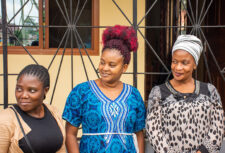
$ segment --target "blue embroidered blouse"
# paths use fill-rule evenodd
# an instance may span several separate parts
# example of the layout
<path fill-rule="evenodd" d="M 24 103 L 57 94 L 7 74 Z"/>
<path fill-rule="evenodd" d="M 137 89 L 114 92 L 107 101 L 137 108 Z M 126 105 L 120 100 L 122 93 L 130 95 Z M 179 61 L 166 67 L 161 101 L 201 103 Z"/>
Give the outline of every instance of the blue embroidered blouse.
<path fill-rule="evenodd" d="M 142 130 L 145 126 L 145 119 L 146 113 L 144 103 L 140 94 L 138 90 L 130 85 L 123 83 L 123 89 L 119 96 L 114 100 L 112 100 L 105 96 L 98 87 L 94 80 L 90 80 L 92 81 L 82 83 L 78 85 L 72 90 L 67 99 L 63 114 L 63 119 L 64 119 L 75 127 L 79 127 L 82 123 L 82 129 L 84 134 L 81 139 L 80 144 L 80 152 L 83 153 L 136 153 L 136 151 L 132 135 L 116 134 L 119 133 L 128 133 L 130 134 Z M 93 135 L 84 135 L 87 134 L 95 134 Z M 107 134 L 109 133 L 115 133 L 113 134 Z"/>

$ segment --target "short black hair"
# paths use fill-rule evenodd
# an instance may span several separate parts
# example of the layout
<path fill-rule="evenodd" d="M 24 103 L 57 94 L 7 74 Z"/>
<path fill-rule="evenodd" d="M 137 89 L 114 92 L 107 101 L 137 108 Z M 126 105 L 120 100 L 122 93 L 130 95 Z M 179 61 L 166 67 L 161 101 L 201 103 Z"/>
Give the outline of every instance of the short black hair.
<path fill-rule="evenodd" d="M 32 64 L 28 65 L 24 68 L 22 69 L 17 78 L 17 82 L 21 76 L 26 75 L 31 75 L 37 77 L 39 81 L 41 81 L 43 83 L 43 87 L 46 88 L 46 87 L 50 87 L 50 78 L 48 70 L 44 67 L 45 66 L 35 64 Z"/>

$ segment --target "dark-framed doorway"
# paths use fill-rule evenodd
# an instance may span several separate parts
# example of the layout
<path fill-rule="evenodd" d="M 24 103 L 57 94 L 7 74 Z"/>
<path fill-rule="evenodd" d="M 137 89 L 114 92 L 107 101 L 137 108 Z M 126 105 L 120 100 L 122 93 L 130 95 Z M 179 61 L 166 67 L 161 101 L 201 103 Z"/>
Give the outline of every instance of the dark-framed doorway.
<path fill-rule="evenodd" d="M 201 57 L 197 70 L 194 75 L 194 78 L 204 82 L 209 82 L 215 85 L 219 92 L 222 100 L 224 109 L 225 109 L 225 82 L 224 78 L 225 64 L 225 54 L 223 50 L 225 42 L 224 35 L 225 37 L 225 18 L 222 17 L 225 12 L 225 2 L 221 0 L 216 1 L 208 0 L 169 0 L 167 1 L 161 0 L 156 1 L 146 1 L 146 9 L 154 5 L 154 6 L 149 14 L 146 18 L 146 39 L 150 42 L 151 48 L 146 44 L 145 69 L 146 72 L 156 72 L 156 74 L 145 74 L 145 100 L 147 100 L 152 87 L 164 83 L 168 79 L 173 77 L 163 73 L 167 71 L 163 65 L 164 64 L 168 70 L 170 70 L 171 58 L 171 48 L 178 35 L 184 33 L 197 35 L 202 41 L 204 45 L 204 51 Z M 154 49 L 159 57 L 156 56 L 153 51 Z M 163 61 L 159 62 L 159 58 Z"/>

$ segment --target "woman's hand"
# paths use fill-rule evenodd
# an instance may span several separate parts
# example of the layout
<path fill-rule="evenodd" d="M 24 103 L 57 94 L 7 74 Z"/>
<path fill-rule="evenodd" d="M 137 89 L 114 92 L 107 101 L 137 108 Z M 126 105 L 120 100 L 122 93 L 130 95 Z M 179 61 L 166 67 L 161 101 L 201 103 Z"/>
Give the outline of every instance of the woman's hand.
<path fill-rule="evenodd" d="M 66 122 L 66 145 L 68 153 L 80 153 L 77 139 L 78 128 L 76 127 L 75 127 L 68 122 Z"/>

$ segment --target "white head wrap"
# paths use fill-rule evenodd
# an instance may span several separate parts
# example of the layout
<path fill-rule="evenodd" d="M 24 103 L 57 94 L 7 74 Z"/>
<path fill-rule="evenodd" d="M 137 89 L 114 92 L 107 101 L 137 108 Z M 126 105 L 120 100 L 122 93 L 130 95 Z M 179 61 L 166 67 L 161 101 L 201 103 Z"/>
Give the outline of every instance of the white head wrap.
<path fill-rule="evenodd" d="M 203 49 L 202 43 L 200 39 L 193 35 L 180 35 L 175 42 L 172 49 L 172 56 L 175 51 L 181 49 L 179 50 L 184 50 L 191 54 L 194 58 L 196 65 L 198 65 L 198 62 Z"/>

